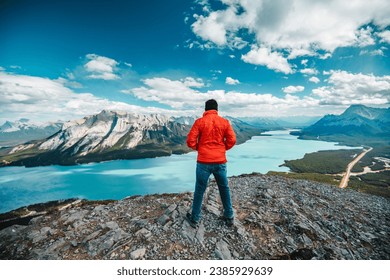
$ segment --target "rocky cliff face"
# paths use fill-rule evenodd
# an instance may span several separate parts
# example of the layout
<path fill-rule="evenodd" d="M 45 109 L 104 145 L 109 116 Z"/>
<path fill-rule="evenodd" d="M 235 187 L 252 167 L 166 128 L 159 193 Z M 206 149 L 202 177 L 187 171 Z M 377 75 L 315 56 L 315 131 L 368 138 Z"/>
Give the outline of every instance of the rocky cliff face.
<path fill-rule="evenodd" d="M 229 178 L 236 214 L 235 225 L 229 229 L 220 218 L 222 209 L 216 184 L 212 181 L 205 196 L 202 221 L 197 229 L 193 229 L 184 218 L 191 205 L 192 193 L 154 195 L 131 197 L 118 201 L 95 202 L 81 201 L 32 219 L 28 225 L 13 225 L 0 231 L 0 259 L 390 259 L 390 201 L 382 197 L 372 196 L 349 190 L 343 190 L 327 185 L 306 181 L 256 174 Z"/>

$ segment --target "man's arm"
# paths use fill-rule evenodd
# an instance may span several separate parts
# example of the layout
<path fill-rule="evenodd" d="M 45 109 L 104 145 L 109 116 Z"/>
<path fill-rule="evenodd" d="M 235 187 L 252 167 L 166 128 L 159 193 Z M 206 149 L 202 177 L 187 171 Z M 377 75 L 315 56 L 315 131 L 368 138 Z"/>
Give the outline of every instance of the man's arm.
<path fill-rule="evenodd" d="M 187 138 L 186 142 L 188 147 L 194 150 L 197 150 L 199 133 L 200 133 L 199 130 L 198 123 L 196 120 L 192 127 L 188 135 L 187 134 Z"/>
<path fill-rule="evenodd" d="M 225 134 L 225 146 L 226 150 L 228 150 L 232 148 L 236 143 L 236 136 L 234 131 L 229 121 L 228 123 L 228 127 Z"/>

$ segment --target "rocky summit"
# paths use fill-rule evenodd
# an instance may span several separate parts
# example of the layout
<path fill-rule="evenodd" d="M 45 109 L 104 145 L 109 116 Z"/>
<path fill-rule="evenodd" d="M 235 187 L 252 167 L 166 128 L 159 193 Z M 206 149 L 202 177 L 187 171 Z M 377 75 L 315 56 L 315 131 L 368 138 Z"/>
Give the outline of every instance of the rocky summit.
<path fill-rule="evenodd" d="M 156 259 L 339 259 L 390 259 L 390 201 L 383 197 L 374 196 L 309 181 L 288 179 L 281 177 L 258 174 L 252 174 L 229 178 L 236 215 L 234 227 L 227 227 L 221 217 L 222 209 L 216 184 L 211 181 L 204 199 L 203 217 L 197 229 L 192 228 L 184 218 L 192 203 L 192 193 L 165 194 L 129 197 L 118 201 L 76 201 L 64 207 L 44 212 L 39 216 L 31 219 L 28 225 L 11 225 L 0 230 L 0 259 Z"/>

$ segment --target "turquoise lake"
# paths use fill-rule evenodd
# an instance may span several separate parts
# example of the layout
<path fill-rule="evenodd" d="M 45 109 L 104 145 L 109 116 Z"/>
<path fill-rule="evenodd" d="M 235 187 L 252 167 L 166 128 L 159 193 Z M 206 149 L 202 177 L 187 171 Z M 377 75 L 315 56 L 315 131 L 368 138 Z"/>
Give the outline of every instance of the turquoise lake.
<path fill-rule="evenodd" d="M 122 160 L 73 166 L 52 166 L 28 168 L 22 167 L 8 167 L 0 169 L 0 214 L 20 207 L 36 203 L 76 197 L 94 200 L 111 199 L 121 199 L 128 196 L 158 193 L 171 193 L 189 191 L 193 191 L 195 178 L 196 152 L 192 152 L 187 154 L 156 158 L 135 160 Z M 271 136 L 256 136 L 245 143 L 234 147 L 227 153 L 228 161 L 228 175 L 231 176 L 255 172 L 264 173 L 271 171 L 290 171 L 285 167 L 279 167 L 285 160 L 302 158 L 304 154 L 321 150 L 351 149 L 353 147 L 340 146 L 336 143 L 306 140 L 300 140 L 295 136 L 290 135 L 288 131 L 272 131 L 265 133 Z"/>

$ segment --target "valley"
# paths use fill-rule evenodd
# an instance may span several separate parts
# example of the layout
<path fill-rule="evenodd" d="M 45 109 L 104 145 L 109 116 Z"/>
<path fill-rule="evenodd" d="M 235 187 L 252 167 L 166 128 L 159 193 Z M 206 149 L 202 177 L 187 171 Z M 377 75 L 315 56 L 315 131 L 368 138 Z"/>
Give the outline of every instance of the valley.
<path fill-rule="evenodd" d="M 301 159 L 285 161 L 284 165 L 290 168 L 293 173 L 271 172 L 268 174 L 278 174 L 286 177 L 297 178 L 310 179 L 315 181 L 328 183 L 338 187 L 346 187 L 342 181 L 344 177 L 347 167 L 353 160 L 356 163 L 350 172 L 348 187 L 363 192 L 388 197 L 390 197 L 390 169 L 387 160 L 390 156 L 390 146 L 376 146 L 362 157 L 357 159 L 357 155 L 361 154 L 363 150 L 349 150 L 321 151 L 307 154 Z"/>
<path fill-rule="evenodd" d="M 348 183 L 348 187 L 360 191 L 381 196 L 390 197 L 390 172 L 388 163 L 390 159 L 390 109 L 372 108 L 361 105 L 352 105 L 340 115 L 327 115 L 312 125 L 292 133 L 302 139 L 310 139 L 322 141 L 333 141 L 341 144 L 353 146 L 360 146 L 368 152 L 362 155 L 362 150 L 319 151 L 314 153 L 306 154 L 303 158 L 289 161 L 285 161 L 284 165 L 290 168 L 292 172 L 295 172 L 294 177 L 312 178 L 314 180 L 326 182 L 333 184 L 337 186 L 346 187 L 347 176 L 344 174 L 350 172 L 351 177 Z M 290 174 L 284 174 L 284 176 L 293 176 Z M 347 167 L 351 164 L 350 171 Z M 357 156 L 361 154 L 360 158 Z"/>

